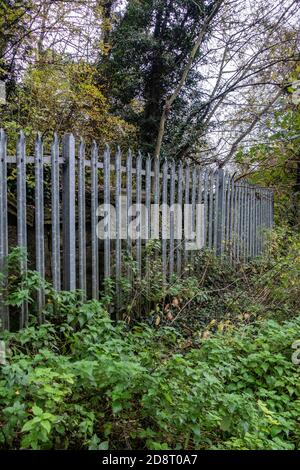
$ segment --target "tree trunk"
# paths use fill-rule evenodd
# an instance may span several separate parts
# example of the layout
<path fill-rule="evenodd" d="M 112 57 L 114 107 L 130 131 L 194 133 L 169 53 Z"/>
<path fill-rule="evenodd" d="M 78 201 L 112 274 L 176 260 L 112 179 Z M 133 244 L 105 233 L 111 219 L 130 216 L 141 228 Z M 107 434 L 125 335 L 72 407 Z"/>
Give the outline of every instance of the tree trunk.
<path fill-rule="evenodd" d="M 211 22 L 214 18 L 218 12 L 224 0 L 216 0 L 216 1 L 211 13 L 207 16 L 200 31 L 192 49 L 190 52 L 186 66 L 185 66 L 181 77 L 174 91 L 171 95 L 166 101 L 163 110 L 160 121 L 157 139 L 155 149 L 154 158 L 159 159 L 160 157 L 161 150 L 165 129 L 166 121 L 170 110 L 174 102 L 177 98 L 185 84 L 189 73 L 193 65 L 195 57 L 199 49 L 203 42 Z"/>

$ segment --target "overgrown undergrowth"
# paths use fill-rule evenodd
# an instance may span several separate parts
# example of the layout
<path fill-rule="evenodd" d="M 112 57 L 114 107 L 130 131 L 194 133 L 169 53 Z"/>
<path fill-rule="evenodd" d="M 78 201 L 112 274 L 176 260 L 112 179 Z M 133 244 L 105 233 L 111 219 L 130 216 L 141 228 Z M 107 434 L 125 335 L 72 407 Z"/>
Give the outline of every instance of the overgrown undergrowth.
<path fill-rule="evenodd" d="M 106 300 L 82 302 L 78 293 L 54 294 L 50 288 L 47 292 L 46 323 L 38 327 L 32 312 L 32 325 L 20 332 L 3 334 L 7 350 L 6 364 L 1 366 L 0 379 L 0 447 L 4 449 L 32 448 L 39 449 L 300 449 L 300 366 L 292 362 L 293 345 L 300 337 L 299 275 L 299 239 L 280 230 L 273 234 L 268 256 L 234 272 L 226 263 L 204 253 L 202 270 L 167 291 L 163 288 L 151 315 L 144 318 L 143 323 L 111 321 L 106 310 Z M 25 296 L 30 301 L 39 282 L 33 272 L 24 280 L 14 274 L 6 291 L 6 302 L 17 307 Z M 195 287 L 187 294 L 187 282 Z"/>

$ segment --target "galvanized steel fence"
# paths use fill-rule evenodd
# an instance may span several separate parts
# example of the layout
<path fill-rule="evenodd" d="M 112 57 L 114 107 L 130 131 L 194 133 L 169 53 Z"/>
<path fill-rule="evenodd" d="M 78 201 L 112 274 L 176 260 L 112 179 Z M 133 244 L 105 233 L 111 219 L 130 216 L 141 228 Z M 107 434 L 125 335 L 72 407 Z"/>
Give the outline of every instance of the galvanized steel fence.
<path fill-rule="evenodd" d="M 89 148 L 90 158 L 86 158 L 87 151 L 84 140 L 80 140 L 77 145 L 72 134 L 65 135 L 61 141 L 56 134 L 52 141 L 50 155 L 44 155 L 43 142 L 39 134 L 36 139 L 34 155 L 27 155 L 25 136 L 21 131 L 17 144 L 15 156 L 7 156 L 7 140 L 5 132 L 0 130 L 0 272 L 4 269 L 5 259 L 11 247 L 8 232 L 7 174 L 9 168 L 15 167 L 17 175 L 16 189 L 17 245 L 27 249 L 27 223 L 28 191 L 26 184 L 26 175 L 29 167 L 34 176 L 35 269 L 45 278 L 45 248 L 44 199 L 46 179 L 51 191 L 50 207 L 51 219 L 51 280 L 56 291 L 80 289 L 97 300 L 104 279 L 112 277 L 116 280 L 117 290 L 122 268 L 122 255 L 125 251 L 135 257 L 138 277 L 147 276 L 147 262 L 143 263 L 144 242 L 138 235 L 133 242 L 129 232 L 131 218 L 130 211 L 131 204 L 145 204 L 147 210 L 147 238 L 151 237 L 153 227 L 157 223 L 160 216 L 157 211 L 151 212 L 151 204 L 172 206 L 190 204 L 192 208 L 192 217 L 189 221 L 197 234 L 201 233 L 205 247 L 221 256 L 226 253 L 233 262 L 240 262 L 260 255 L 264 249 L 264 230 L 273 226 L 273 190 L 251 185 L 245 180 L 235 181 L 235 177 L 221 169 L 204 169 L 194 165 L 165 161 L 161 164 L 149 157 L 143 158 L 139 152 L 134 158 L 130 150 L 126 155 L 122 155 L 120 149 L 113 153 L 107 145 L 101 154 L 95 141 Z M 165 227 L 160 228 L 161 249 L 162 270 L 166 280 L 176 273 L 181 276 L 183 268 L 193 260 L 194 252 L 185 250 L 184 218 L 180 229 L 183 239 L 174 230 L 174 215 L 171 209 L 169 224 L 170 235 L 168 239 L 161 235 Z M 97 236 L 99 217 L 97 210 L 99 203 L 106 204 L 106 217 L 110 216 L 110 207 L 114 203 L 116 224 L 113 240 L 110 233 L 111 225 L 106 226 L 103 243 Z M 126 195 L 126 241 L 121 235 L 120 225 L 123 208 L 121 202 L 121 195 Z M 7 307 L 0 305 L 2 326 L 9 327 L 9 313 Z M 196 223 L 196 204 L 201 204 L 204 211 L 203 224 Z M 28 308 L 24 302 L 20 319 L 20 328 L 28 322 Z M 42 311 L 45 299 L 42 290 L 37 299 L 39 311 Z M 87 279 L 87 259 L 91 265 L 91 290 Z M 87 233 L 90 240 L 90 256 L 87 255 Z M 24 273 L 27 269 L 27 262 L 23 260 L 21 268 Z M 47 168 L 47 178 L 43 175 Z M 141 223 L 137 230 L 142 230 Z"/>

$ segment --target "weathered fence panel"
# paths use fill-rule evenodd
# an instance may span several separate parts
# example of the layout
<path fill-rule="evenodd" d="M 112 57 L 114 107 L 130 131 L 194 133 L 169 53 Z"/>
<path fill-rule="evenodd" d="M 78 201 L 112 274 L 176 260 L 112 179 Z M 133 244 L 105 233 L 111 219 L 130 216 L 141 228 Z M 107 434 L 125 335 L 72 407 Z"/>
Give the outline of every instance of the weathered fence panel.
<path fill-rule="evenodd" d="M 103 215 L 109 220 L 110 218 L 110 150 L 107 145 L 104 152 L 104 173 L 103 171 L 104 179 L 104 200 L 105 210 Z M 110 278 L 111 273 L 110 252 L 110 224 L 107 224 L 104 231 L 104 278 L 106 279 Z M 132 168 L 130 163 L 130 167 L 128 170 Z M 131 185 L 130 190 L 131 192 Z"/>
<path fill-rule="evenodd" d="M 87 258 L 86 249 L 86 198 L 85 175 L 85 145 L 82 139 L 80 140 L 78 151 L 78 258 L 79 274 L 78 279 L 79 283 L 78 286 L 80 290 L 82 290 L 84 297 L 86 296 L 87 287 L 86 270 L 86 256 Z"/>
<path fill-rule="evenodd" d="M 61 234 L 60 225 L 60 177 L 59 164 L 60 166 L 59 157 L 59 146 L 58 137 L 55 133 L 51 148 L 51 200 L 52 204 L 51 211 L 52 235 L 52 278 L 53 286 L 56 291 L 60 291 L 61 287 L 61 257 L 60 253 L 61 251 L 60 232 Z"/>
<path fill-rule="evenodd" d="M 35 233 L 36 255 L 36 269 L 43 280 L 45 277 L 45 259 L 44 248 L 45 244 L 44 235 L 44 187 L 43 164 L 43 143 L 40 135 L 38 135 L 36 139 L 35 148 L 35 218 Z M 41 288 L 38 293 L 37 306 L 38 306 L 39 318 L 40 324 L 44 320 L 42 312 L 45 301 L 44 293 Z"/>
<path fill-rule="evenodd" d="M 24 133 L 21 131 L 17 144 L 16 154 L 17 176 L 17 235 L 18 246 L 22 247 L 27 252 L 27 235 L 26 212 L 27 207 L 26 204 L 26 146 Z M 25 300 L 22 305 L 21 310 L 19 325 L 22 328 L 27 325 L 28 319 L 28 306 Z M 21 264 L 21 272 L 24 273 L 27 271 L 27 259 L 22 255 Z"/>
<path fill-rule="evenodd" d="M 265 247 L 264 230 L 273 227 L 273 190 L 250 185 L 246 180 L 239 180 L 222 169 L 208 169 L 165 160 L 161 164 L 157 159 L 145 158 L 139 153 L 133 156 L 130 150 L 126 155 L 126 165 L 122 165 L 123 159 L 120 148 L 113 152 L 107 145 L 102 153 L 95 142 L 90 146 L 80 138 L 77 149 L 73 134 L 66 134 L 61 142 L 55 134 L 47 157 L 40 134 L 36 138 L 33 157 L 26 154 L 25 135 L 21 132 L 17 143 L 15 156 L 7 156 L 7 140 L 5 132 L 0 130 L 0 269 L 5 275 L 5 260 L 11 246 L 8 236 L 7 170 L 16 168 L 17 180 L 15 188 L 17 212 L 17 244 L 27 250 L 28 208 L 34 207 L 35 260 L 30 260 L 42 277 L 52 281 L 54 287 L 58 292 L 62 286 L 66 290 L 80 289 L 85 297 L 99 298 L 105 279 L 113 277 L 116 282 L 116 318 L 120 305 L 120 278 L 124 274 L 123 253 L 135 259 L 137 277 L 146 279 L 148 292 L 151 287 L 147 278 L 150 260 L 145 255 L 145 245 L 150 238 L 161 240 L 161 253 L 155 252 L 155 257 L 161 256 L 161 267 L 163 279 L 167 282 L 175 273 L 182 276 L 193 262 L 195 252 L 186 249 L 190 244 L 190 233 L 204 247 L 214 251 L 219 256 L 228 256 L 230 263 L 238 263 L 260 255 Z M 46 184 L 50 199 L 50 265 L 45 253 L 45 199 Z M 10 316 L 0 294 L 0 328 L 9 328 Z M 33 201 L 26 185 L 26 174 L 33 170 L 35 185 Z M 37 296 L 38 320 L 43 321 L 44 292 L 40 290 Z M 28 320 L 28 307 L 24 301 L 21 310 L 19 325 L 24 328 Z M 132 284 L 134 271 L 129 263 L 125 273 Z M 132 233 L 132 218 L 138 218 L 136 233 Z M 26 260 L 22 258 L 21 271 L 26 273 L 27 267 Z M 101 239 L 98 228 L 100 220 L 104 226 Z M 6 275 L 1 279 L 1 288 L 5 288 Z M 114 223 L 104 223 L 110 220 L 112 215 L 116 215 Z M 177 206 L 181 209 L 180 215 L 174 210 Z M 89 147 L 91 158 L 85 156 Z M 100 211 L 98 206 L 103 203 L 105 208 Z"/>
<path fill-rule="evenodd" d="M 64 253 L 63 260 L 64 272 L 63 270 L 64 280 L 64 290 L 76 290 L 76 224 L 75 195 L 75 141 L 72 134 L 68 134 L 64 136 L 62 146 L 62 154 L 64 162 L 63 167 L 63 247 Z"/>
<path fill-rule="evenodd" d="M 98 150 L 96 142 L 93 142 L 92 146 L 91 157 L 91 237 L 92 279 L 92 297 L 98 300 L 99 288 L 99 257 L 98 253 L 99 249 L 98 245 L 97 228 L 97 211 L 99 203 L 98 196 Z"/>

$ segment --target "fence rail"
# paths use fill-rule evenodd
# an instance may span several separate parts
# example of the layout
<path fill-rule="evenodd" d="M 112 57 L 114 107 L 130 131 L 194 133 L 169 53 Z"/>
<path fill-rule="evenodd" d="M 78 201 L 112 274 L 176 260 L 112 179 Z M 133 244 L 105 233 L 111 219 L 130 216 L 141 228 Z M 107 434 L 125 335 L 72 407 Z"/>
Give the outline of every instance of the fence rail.
<path fill-rule="evenodd" d="M 140 206 L 145 203 L 146 217 L 137 227 L 138 234 L 145 228 L 147 238 L 160 238 L 163 276 L 167 281 L 175 272 L 180 276 L 185 266 L 192 262 L 195 253 L 185 249 L 190 241 L 185 238 L 187 223 L 204 246 L 221 256 L 227 253 L 232 262 L 240 262 L 260 255 L 264 249 L 264 229 L 273 227 L 273 190 L 251 185 L 246 180 L 236 181 L 234 177 L 222 169 L 212 170 L 166 160 L 160 164 L 149 157 L 144 158 L 139 153 L 134 157 L 130 151 L 124 156 L 119 148 L 113 154 L 108 146 L 101 153 L 95 141 L 91 146 L 88 159 L 85 143 L 82 139 L 76 143 L 72 134 L 65 135 L 61 141 L 55 134 L 51 146 L 50 155 L 44 155 L 43 140 L 39 134 L 36 139 L 34 155 L 26 155 L 26 139 L 21 131 L 17 144 L 15 156 L 7 156 L 7 138 L 5 132 L 0 130 L 0 271 L 5 269 L 4 261 L 12 244 L 9 238 L 9 219 L 7 175 L 14 168 L 17 175 L 15 191 L 16 206 L 17 244 L 28 249 L 28 208 L 34 206 L 35 260 L 29 258 L 29 263 L 45 278 L 48 259 L 45 253 L 45 209 L 49 211 L 51 220 L 50 243 L 50 276 L 55 290 L 72 290 L 78 288 L 88 297 L 98 298 L 104 279 L 112 276 L 116 279 L 118 305 L 118 287 L 122 269 L 122 255 L 125 251 L 136 258 L 138 276 L 143 277 L 147 275 L 147 263 L 142 263 L 145 243 L 138 235 L 133 241 L 130 231 L 132 216 L 141 215 Z M 115 210 L 116 217 L 115 228 L 109 224 L 104 227 L 104 240 L 99 240 L 97 231 L 100 215 L 97 211 L 100 202 L 106 206 L 104 215 L 109 219 L 110 211 Z M 179 230 L 175 230 L 174 210 L 164 214 L 164 207 L 175 205 L 191 207 L 191 217 L 181 219 Z M 1 327 L 9 328 L 9 311 L 0 299 Z M 123 208 L 121 198 L 126 195 L 126 216 L 125 241 L 121 226 Z M 20 328 L 28 322 L 28 307 L 24 302 L 20 318 Z M 42 312 L 45 300 L 43 292 L 38 292 L 38 310 Z M 28 174 L 34 179 L 34 198 L 28 191 Z M 162 216 L 158 205 L 169 222 L 157 230 L 158 223 Z M 197 207 L 201 207 L 203 216 L 199 220 Z M 26 273 L 27 264 L 25 260 L 20 268 Z M 135 213 L 130 214 L 132 204 L 136 204 Z M 45 191 L 50 188 L 51 195 L 45 196 Z M 163 235 L 169 230 L 169 237 Z"/>

